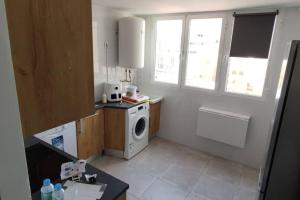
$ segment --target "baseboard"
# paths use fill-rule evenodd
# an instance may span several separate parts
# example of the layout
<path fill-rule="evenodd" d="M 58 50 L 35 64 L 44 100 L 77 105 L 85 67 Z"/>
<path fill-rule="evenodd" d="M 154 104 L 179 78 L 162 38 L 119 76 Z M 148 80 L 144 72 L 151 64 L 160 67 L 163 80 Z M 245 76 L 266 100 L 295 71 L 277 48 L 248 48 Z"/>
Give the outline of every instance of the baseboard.
<path fill-rule="evenodd" d="M 111 149 L 105 149 L 104 152 L 104 154 L 114 156 L 120 158 L 124 158 L 124 151 L 117 150 Z"/>
<path fill-rule="evenodd" d="M 87 159 L 86 160 L 87 163 L 90 163 L 100 157 L 103 156 L 103 151 L 100 152 L 92 156 Z"/>

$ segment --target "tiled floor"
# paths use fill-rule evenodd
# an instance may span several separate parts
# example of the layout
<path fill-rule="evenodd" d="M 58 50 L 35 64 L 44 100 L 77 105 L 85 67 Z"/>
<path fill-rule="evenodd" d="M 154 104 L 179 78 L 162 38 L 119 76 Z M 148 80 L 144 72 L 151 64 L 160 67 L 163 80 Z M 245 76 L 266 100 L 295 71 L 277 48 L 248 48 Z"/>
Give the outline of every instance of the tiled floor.
<path fill-rule="evenodd" d="M 132 159 L 128 161 L 108 156 L 102 157 L 92 162 L 92 165 L 128 183 L 130 186 L 128 193 L 128 200 L 254 200 L 256 196 L 256 188 L 258 172 L 255 170 L 233 162 L 200 152 L 184 146 L 167 141 L 163 139 L 155 138 L 150 143 L 148 147 Z"/>

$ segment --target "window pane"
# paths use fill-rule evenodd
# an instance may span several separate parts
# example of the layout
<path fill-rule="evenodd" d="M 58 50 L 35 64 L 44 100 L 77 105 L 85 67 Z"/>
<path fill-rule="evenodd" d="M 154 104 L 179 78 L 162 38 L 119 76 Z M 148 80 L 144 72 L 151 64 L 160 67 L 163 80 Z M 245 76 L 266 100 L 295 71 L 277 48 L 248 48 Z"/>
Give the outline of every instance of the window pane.
<path fill-rule="evenodd" d="M 267 67 L 268 63 L 268 59 L 256 58 L 248 58 L 234 57 L 230 57 L 229 60 L 227 80 L 226 87 L 226 91 L 234 93 L 250 95 L 255 96 L 262 96 Z"/>
<path fill-rule="evenodd" d="M 222 29 L 222 18 L 210 18 L 208 19 L 192 19 L 190 22 L 189 41 L 188 46 L 187 65 L 186 74 L 185 85 L 189 86 L 202 88 L 209 89 L 215 89 L 216 72 L 217 70 L 220 41 Z"/>
<path fill-rule="evenodd" d="M 157 24 L 156 43 L 156 59 L 154 77 L 155 82 L 156 81 L 177 84 L 178 80 L 180 61 L 181 44 L 182 26 L 182 20 L 158 20 L 156 26 Z"/>

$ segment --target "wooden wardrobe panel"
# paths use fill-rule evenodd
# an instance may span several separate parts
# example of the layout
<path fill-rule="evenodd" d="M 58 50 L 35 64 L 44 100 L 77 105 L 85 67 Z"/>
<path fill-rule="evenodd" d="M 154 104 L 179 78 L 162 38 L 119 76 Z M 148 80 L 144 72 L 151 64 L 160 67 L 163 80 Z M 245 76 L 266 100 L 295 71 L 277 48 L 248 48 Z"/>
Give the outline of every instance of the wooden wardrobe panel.
<path fill-rule="evenodd" d="M 11 46 L 13 62 L 21 117 L 23 132 L 25 136 L 31 135 L 89 115 L 94 113 L 94 100 L 92 35 L 91 0 L 5 0 L 6 6 Z"/>

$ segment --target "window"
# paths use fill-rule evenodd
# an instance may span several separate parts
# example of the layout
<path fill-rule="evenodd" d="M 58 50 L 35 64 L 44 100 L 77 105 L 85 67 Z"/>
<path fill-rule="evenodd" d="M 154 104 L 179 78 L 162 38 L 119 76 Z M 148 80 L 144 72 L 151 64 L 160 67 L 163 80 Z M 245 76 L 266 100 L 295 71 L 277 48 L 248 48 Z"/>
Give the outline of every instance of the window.
<path fill-rule="evenodd" d="M 181 59 L 180 57 L 181 53 L 181 44 L 182 30 L 183 20 L 179 19 L 172 19 L 168 20 L 160 20 L 156 21 L 156 47 L 155 64 L 154 79 L 155 81 L 169 83 L 174 84 L 178 84 L 180 67 Z"/>
<path fill-rule="evenodd" d="M 263 97 L 264 88 L 268 65 L 268 59 L 276 16 L 277 12 L 257 13 L 234 14 L 234 21 L 232 33 L 229 29 L 226 30 L 226 23 L 229 18 L 225 13 L 208 13 L 196 15 L 180 15 L 171 17 L 167 16 L 154 18 L 154 47 L 152 53 L 153 69 L 152 80 L 175 85 L 179 84 L 188 87 L 204 89 L 214 91 L 217 87 L 218 79 L 223 81 L 221 84 L 224 92 L 257 97 Z M 224 48 L 224 38 L 232 34 L 230 48 Z M 224 49 L 228 52 L 228 60 L 223 59 Z M 226 70 L 220 70 L 221 67 L 226 67 Z"/>
<path fill-rule="evenodd" d="M 244 14 L 234 15 L 235 19 L 233 32 L 230 52 L 230 56 L 228 61 L 227 78 L 225 89 L 226 92 L 261 97 L 263 94 L 265 80 L 268 63 L 268 57 L 276 13 L 255 13 L 253 14 Z"/>
<path fill-rule="evenodd" d="M 266 71 L 268 63 L 268 59 L 254 58 L 232 57 L 229 58 L 226 90 L 227 92 L 244 94 L 254 96 L 262 96 L 263 90 L 264 80 L 265 82 Z"/>
<path fill-rule="evenodd" d="M 186 70 L 185 85 L 188 86 L 214 90 L 215 88 L 216 75 L 218 63 L 220 43 L 221 36 L 222 30 L 222 26 L 223 18 L 207 18 L 205 19 L 191 19 L 190 21 L 188 46 L 187 57 Z"/>

